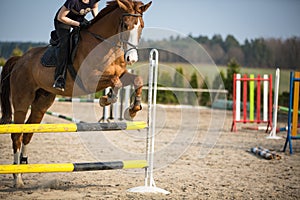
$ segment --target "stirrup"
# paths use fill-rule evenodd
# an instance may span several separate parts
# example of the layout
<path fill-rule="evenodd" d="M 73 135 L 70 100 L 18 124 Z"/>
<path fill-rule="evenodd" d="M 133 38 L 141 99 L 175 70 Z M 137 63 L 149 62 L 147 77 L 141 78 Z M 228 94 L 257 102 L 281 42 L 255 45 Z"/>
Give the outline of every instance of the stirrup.
<path fill-rule="evenodd" d="M 55 81 L 53 85 L 53 89 L 54 88 L 60 91 L 64 92 L 65 82 L 64 78 L 61 76 L 59 76 Z"/>

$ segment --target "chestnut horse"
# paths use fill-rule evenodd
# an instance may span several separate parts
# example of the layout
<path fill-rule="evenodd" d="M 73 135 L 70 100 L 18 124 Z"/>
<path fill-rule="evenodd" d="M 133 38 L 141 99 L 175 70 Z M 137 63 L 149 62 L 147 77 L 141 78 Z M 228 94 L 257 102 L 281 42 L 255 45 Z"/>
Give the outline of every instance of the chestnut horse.
<path fill-rule="evenodd" d="M 47 109 L 53 104 L 56 95 L 71 96 L 97 92 L 111 86 L 115 92 L 121 87 L 131 84 L 133 84 L 135 89 L 135 97 L 129 109 L 128 113 L 132 119 L 135 116 L 137 111 L 141 110 L 141 96 L 143 83 L 141 77 L 129 73 L 126 69 L 126 64 L 131 64 L 137 61 L 137 47 L 138 43 L 144 23 L 142 18 L 143 14 L 149 7 L 152 3 L 144 4 L 140 1 L 126 0 L 118 0 L 108 2 L 106 7 L 93 19 L 89 28 L 80 31 L 80 38 L 75 56 L 73 60 L 73 65 L 81 84 L 72 77 L 69 71 L 67 73 L 65 91 L 59 91 L 53 88 L 54 74 L 55 68 L 44 67 L 41 63 L 41 58 L 48 47 L 33 48 L 20 57 L 13 57 L 9 59 L 3 68 L 1 76 L 1 111 L 2 113 L 1 124 L 7 124 L 12 122 L 12 104 L 14 112 L 14 123 L 19 124 L 24 124 L 29 107 L 31 107 L 31 114 L 25 123 L 40 123 Z M 18 164 L 27 163 L 27 155 L 28 145 L 34 133 L 19 134 L 11 134 L 12 143 L 14 155 L 14 164 Z M 24 185 L 20 174 L 14 174 L 14 179 L 15 187 L 21 187 Z M 103 97 L 100 101 L 102 105 L 109 105 L 113 100 Z"/>

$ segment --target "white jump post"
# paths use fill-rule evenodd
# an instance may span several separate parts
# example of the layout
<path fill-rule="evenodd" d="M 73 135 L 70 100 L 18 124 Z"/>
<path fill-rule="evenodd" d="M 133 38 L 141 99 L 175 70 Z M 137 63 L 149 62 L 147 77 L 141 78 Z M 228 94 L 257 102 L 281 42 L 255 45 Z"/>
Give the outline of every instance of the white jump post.
<path fill-rule="evenodd" d="M 147 145 L 146 149 L 147 157 L 146 157 L 149 166 L 145 169 L 145 185 L 129 189 L 128 192 L 151 193 L 158 193 L 169 194 L 169 192 L 163 189 L 156 187 L 155 182 L 153 176 L 154 155 L 155 135 L 155 130 L 156 108 L 157 85 L 158 67 L 158 52 L 155 48 L 150 51 L 149 62 L 149 67 L 148 90 L 148 118 L 147 141 Z"/>
<path fill-rule="evenodd" d="M 98 121 L 101 122 L 109 122 L 109 112 L 110 106 L 104 106 L 103 109 L 103 113 L 102 118 Z M 109 91 L 110 93 L 110 88 L 106 88 L 104 91 L 104 95 L 108 95 Z"/>
<path fill-rule="evenodd" d="M 264 82 L 263 80 L 263 121 L 268 121 L 268 100 L 269 82 L 267 80 L 269 78 L 267 74 L 265 74 L 264 73 L 263 78 L 266 79 Z"/>
<path fill-rule="evenodd" d="M 125 94 L 124 95 L 124 99 L 122 99 L 122 103 L 120 100 L 119 103 L 119 107 L 118 109 L 120 113 L 120 119 L 123 119 L 124 114 L 126 109 L 130 107 L 130 102 L 131 90 L 132 86 L 130 85 L 123 87 L 123 89 Z M 133 73 L 133 70 L 132 69 L 128 69 L 128 71 L 129 73 Z M 120 105 L 123 104 L 122 106 Z"/>
<path fill-rule="evenodd" d="M 236 120 L 239 121 L 240 121 L 241 117 L 240 110 L 241 112 L 241 79 L 240 81 L 241 77 L 241 74 L 236 74 L 236 80 L 237 78 L 236 85 Z"/>
<path fill-rule="evenodd" d="M 279 87 L 280 77 L 280 69 L 278 68 L 276 69 L 275 86 L 274 96 L 273 113 L 273 119 L 272 128 L 268 137 L 266 138 L 271 139 L 281 139 L 281 137 L 277 136 L 276 137 L 277 121 L 278 104 Z"/>

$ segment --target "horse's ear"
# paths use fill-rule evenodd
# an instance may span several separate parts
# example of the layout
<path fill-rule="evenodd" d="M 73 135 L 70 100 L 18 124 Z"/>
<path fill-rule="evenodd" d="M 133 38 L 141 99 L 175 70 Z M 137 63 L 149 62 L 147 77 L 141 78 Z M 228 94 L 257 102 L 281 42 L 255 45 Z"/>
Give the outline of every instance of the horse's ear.
<path fill-rule="evenodd" d="M 131 4 L 126 0 L 116 0 L 120 8 L 124 10 L 125 11 L 129 12 L 133 10 Z"/>
<path fill-rule="evenodd" d="M 144 12 L 151 6 L 152 2 L 151 0 L 150 2 L 145 5 L 141 6 L 140 9 L 142 13 Z"/>

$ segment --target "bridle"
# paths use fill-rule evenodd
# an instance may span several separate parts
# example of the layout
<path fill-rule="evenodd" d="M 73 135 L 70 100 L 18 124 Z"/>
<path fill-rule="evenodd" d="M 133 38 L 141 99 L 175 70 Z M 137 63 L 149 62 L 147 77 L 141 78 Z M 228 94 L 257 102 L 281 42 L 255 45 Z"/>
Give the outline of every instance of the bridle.
<path fill-rule="evenodd" d="M 133 49 L 137 49 L 137 46 L 133 44 L 132 44 L 126 40 L 124 40 L 122 36 L 122 32 L 124 27 L 124 17 L 129 16 L 138 17 L 142 17 L 142 14 L 137 14 L 123 13 L 120 21 L 119 30 L 119 37 L 118 42 L 111 41 L 105 38 L 98 34 L 92 32 L 87 29 L 84 29 L 80 30 L 88 33 L 92 36 L 98 40 L 102 42 L 105 42 L 112 46 L 120 49 L 124 52 L 124 56 L 125 56 L 127 52 Z M 89 92 L 85 87 L 82 81 L 78 75 L 77 77 L 77 73 L 73 66 L 74 65 L 68 65 L 69 68 L 68 68 L 73 78 L 77 83 L 82 90 L 86 92 Z M 124 46 L 125 44 L 130 46 L 132 48 L 128 48 L 125 52 L 124 49 L 125 49 Z"/>
<path fill-rule="evenodd" d="M 144 15 L 140 14 L 135 14 L 127 13 L 123 13 L 120 21 L 119 30 L 119 37 L 118 42 L 111 41 L 105 38 L 98 34 L 91 32 L 87 29 L 83 29 L 82 31 L 86 31 L 87 32 L 95 38 L 100 41 L 103 42 L 109 43 L 111 46 L 119 48 L 124 52 L 124 54 L 125 56 L 127 52 L 131 50 L 136 50 L 138 49 L 137 45 L 135 45 L 124 39 L 123 38 L 123 34 L 125 25 L 124 21 L 124 17 L 128 16 L 137 17 L 141 17 Z M 129 48 L 127 48 L 126 52 L 124 46 L 127 45 L 131 47 Z"/>
<path fill-rule="evenodd" d="M 120 42 L 122 46 L 121 48 L 124 52 L 124 54 L 129 51 L 135 49 L 133 50 L 137 50 L 137 46 L 131 43 L 127 40 L 125 40 L 123 39 L 123 35 L 124 29 L 123 29 L 125 26 L 124 21 L 124 17 L 128 16 L 137 17 L 142 17 L 142 14 L 136 14 L 124 13 L 123 12 L 121 21 L 120 25 L 121 29 L 119 36 L 119 42 Z M 124 51 L 124 46 L 125 44 L 131 47 L 129 49 L 128 47 L 126 51 Z"/>

